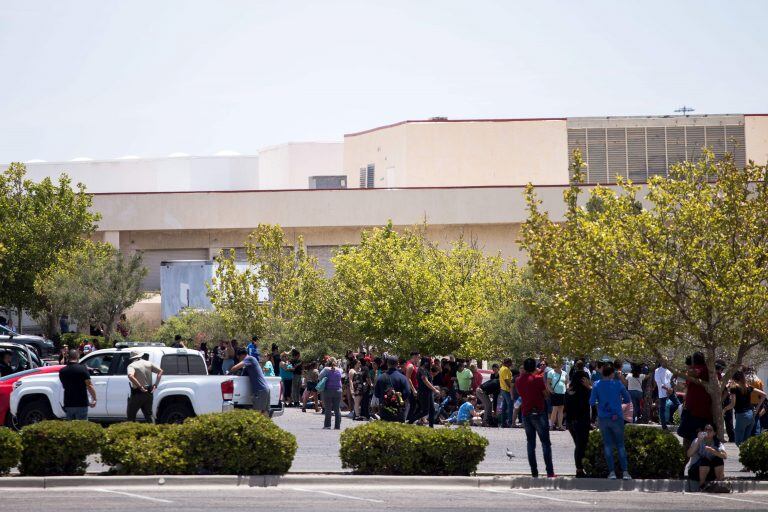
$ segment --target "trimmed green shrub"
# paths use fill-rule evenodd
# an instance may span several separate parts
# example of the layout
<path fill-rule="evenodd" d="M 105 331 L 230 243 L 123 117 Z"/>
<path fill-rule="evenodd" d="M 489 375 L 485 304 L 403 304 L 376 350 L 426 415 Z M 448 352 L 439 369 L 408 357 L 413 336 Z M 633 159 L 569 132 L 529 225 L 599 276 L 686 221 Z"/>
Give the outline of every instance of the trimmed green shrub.
<path fill-rule="evenodd" d="M 86 458 L 89 454 L 97 453 L 103 436 L 103 429 L 100 425 L 86 421 L 71 421 L 49 420 L 27 426 L 21 430 L 23 448 L 19 470 L 24 475 L 38 476 L 57 475 L 83 475 L 87 469 Z"/>
<path fill-rule="evenodd" d="M 22 452 L 22 444 L 21 437 L 17 432 L 5 427 L 0 427 L 0 475 L 7 474 L 10 470 L 18 465 Z"/>
<path fill-rule="evenodd" d="M 768 431 L 759 435 L 751 437 L 739 447 L 739 459 L 741 463 L 746 469 L 755 473 L 758 478 L 763 479 L 768 477 Z"/>
<path fill-rule="evenodd" d="M 194 467 L 190 462 L 184 443 L 180 441 L 181 425 L 163 425 L 153 431 L 145 431 L 131 443 L 121 443 L 122 452 L 120 454 L 119 463 L 115 469 L 118 473 L 134 475 L 154 475 L 187 474 L 194 473 Z"/>
<path fill-rule="evenodd" d="M 179 428 L 178 437 L 191 464 L 199 471 L 204 473 L 250 475 L 283 475 L 290 469 L 297 447 L 295 435 L 281 429 L 268 418 L 258 412 L 250 410 L 236 410 L 231 412 L 209 414 L 187 419 Z"/>
<path fill-rule="evenodd" d="M 101 442 L 100 451 L 102 463 L 112 466 L 119 466 L 122 462 L 124 456 L 127 451 L 134 451 L 138 440 L 148 436 L 158 436 L 163 426 L 155 424 L 131 422 L 124 423 L 117 423 L 110 426 L 104 431 L 104 437 Z"/>
<path fill-rule="evenodd" d="M 487 439 L 465 427 L 454 429 L 431 429 L 418 426 L 378 421 L 346 430 L 340 436 L 342 467 L 351 469 L 358 474 L 425 475 L 469 475 L 475 472 L 479 463 L 483 460 L 488 443 Z"/>
<path fill-rule="evenodd" d="M 624 431 L 625 444 L 628 460 L 628 471 L 633 478 L 650 479 L 659 479 L 682 478 L 686 461 L 686 457 L 682 446 L 675 435 L 670 432 L 650 427 L 627 425 Z M 584 461 L 584 468 L 587 476 L 597 478 L 606 478 L 609 472 L 605 458 L 602 436 L 598 429 L 590 433 Z M 620 475 L 618 454 L 614 451 L 615 474 Z"/>

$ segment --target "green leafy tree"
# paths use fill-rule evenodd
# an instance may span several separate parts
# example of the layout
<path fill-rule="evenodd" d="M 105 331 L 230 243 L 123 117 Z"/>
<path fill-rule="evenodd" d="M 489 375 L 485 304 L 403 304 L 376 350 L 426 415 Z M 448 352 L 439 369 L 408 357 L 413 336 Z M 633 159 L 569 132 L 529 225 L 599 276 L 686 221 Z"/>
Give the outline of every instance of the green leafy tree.
<path fill-rule="evenodd" d="M 73 250 L 60 252 L 54 264 L 48 269 L 38 275 L 35 284 L 35 291 L 41 296 L 45 297 L 54 318 L 64 313 L 75 319 L 79 325 L 104 324 L 106 328 L 105 336 L 110 336 L 121 314 L 146 295 L 141 288 L 141 283 L 147 272 L 140 253 L 130 256 L 124 255 L 109 244 L 85 240 L 81 246 Z"/>
<path fill-rule="evenodd" d="M 737 168 L 729 157 L 717 162 L 709 152 L 700 162 L 676 164 L 670 171 L 670 177 L 652 177 L 644 200 L 646 208 L 638 208 L 639 187 L 620 179 L 618 192 L 598 186 L 591 191 L 590 208 L 580 206 L 582 159 L 577 152 L 574 159 L 575 184 L 564 194 L 567 210 L 565 222 L 555 223 L 541 209 L 532 187 L 527 190 L 529 217 L 523 228 L 522 244 L 529 252 L 532 277 L 551 300 L 531 302 L 539 322 L 569 350 L 580 352 L 650 353 L 662 361 L 670 350 L 698 350 L 704 352 L 710 377 L 705 386 L 712 400 L 712 412 L 722 434 L 721 395 L 732 372 L 751 358 L 760 347 L 765 347 L 768 336 L 768 169 L 750 162 L 744 169 Z M 729 367 L 725 378 L 719 381 L 715 368 L 715 360 L 723 359 Z"/>
<path fill-rule="evenodd" d="M 384 227 L 362 232 L 360 245 L 343 248 L 333 259 L 336 270 L 333 280 L 347 322 L 368 344 L 402 354 L 415 347 L 426 353 L 445 354 L 457 352 L 470 357 L 485 357 L 491 349 L 482 323 L 491 311 L 507 301 L 517 270 L 514 264 L 505 269 L 503 260 L 497 256 L 486 257 L 480 250 L 463 240 L 456 241 L 449 250 L 442 250 L 425 238 L 424 227 L 415 227 L 398 234 L 390 223 Z"/>
<path fill-rule="evenodd" d="M 34 314 L 47 310 L 49 306 L 46 298 L 35 291 L 36 277 L 52 265 L 60 252 L 72 250 L 77 247 L 94 232 L 99 215 L 91 211 L 92 197 L 85 192 L 85 188 L 81 183 L 74 188 L 66 174 L 62 174 L 56 184 L 48 177 L 37 183 L 25 178 L 26 168 L 22 163 L 13 163 L 0 176 L 0 245 L 4 247 L 0 277 L 0 304 L 16 309 L 19 316 L 18 326 L 21 330 L 21 311 L 27 310 Z"/>
<path fill-rule="evenodd" d="M 483 324 L 491 348 L 485 358 L 499 360 L 505 357 L 509 357 L 520 363 L 527 357 L 536 357 L 558 353 L 560 349 L 560 343 L 548 333 L 539 322 L 530 306 L 533 301 L 540 302 L 548 300 L 541 290 L 537 289 L 529 271 L 520 275 L 512 284 L 511 299 L 490 311 Z"/>
<path fill-rule="evenodd" d="M 238 268 L 234 260 L 234 254 L 220 256 L 215 274 L 209 289 L 209 298 L 230 330 L 261 335 L 267 342 L 277 343 L 281 346 L 307 347 L 316 344 L 323 333 L 317 329 L 319 315 L 328 309 L 324 305 L 329 289 L 315 258 L 309 256 L 301 238 L 294 247 L 290 247 L 281 227 L 276 225 L 259 225 L 246 242 L 247 268 Z"/>
<path fill-rule="evenodd" d="M 167 319 L 153 334 L 152 340 L 161 341 L 170 346 L 174 341 L 175 335 L 180 335 L 186 340 L 193 339 L 196 347 L 187 346 L 189 348 L 199 347 L 199 343 L 206 342 L 210 349 L 221 340 L 228 339 L 232 337 L 240 337 L 244 334 L 228 329 L 219 311 L 207 311 L 185 308 L 176 315 Z"/>

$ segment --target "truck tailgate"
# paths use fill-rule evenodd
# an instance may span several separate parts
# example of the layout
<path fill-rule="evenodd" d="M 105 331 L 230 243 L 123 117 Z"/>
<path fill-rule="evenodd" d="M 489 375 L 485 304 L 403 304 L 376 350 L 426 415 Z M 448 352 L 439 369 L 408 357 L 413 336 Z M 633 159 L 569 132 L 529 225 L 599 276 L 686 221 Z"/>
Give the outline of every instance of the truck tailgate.
<path fill-rule="evenodd" d="M 234 384 L 234 394 L 233 401 L 235 405 L 239 407 L 252 405 L 252 393 L 249 378 L 244 376 L 233 376 Z M 270 408 L 275 409 L 281 407 L 281 379 L 278 377 L 265 377 L 270 387 Z"/>

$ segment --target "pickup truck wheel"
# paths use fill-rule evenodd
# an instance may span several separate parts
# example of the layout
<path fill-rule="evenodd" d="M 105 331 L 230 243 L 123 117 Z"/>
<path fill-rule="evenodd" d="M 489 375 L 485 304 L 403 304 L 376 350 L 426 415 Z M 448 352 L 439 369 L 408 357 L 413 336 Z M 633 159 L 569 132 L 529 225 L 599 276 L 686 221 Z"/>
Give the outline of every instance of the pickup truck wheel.
<path fill-rule="evenodd" d="M 37 399 L 23 405 L 20 410 L 18 416 L 18 423 L 21 428 L 25 426 L 54 418 L 50 405 L 46 399 Z"/>
<path fill-rule="evenodd" d="M 169 424 L 180 424 L 187 418 L 194 416 L 194 412 L 189 404 L 181 402 L 176 402 L 164 407 L 158 418 L 158 423 Z"/>

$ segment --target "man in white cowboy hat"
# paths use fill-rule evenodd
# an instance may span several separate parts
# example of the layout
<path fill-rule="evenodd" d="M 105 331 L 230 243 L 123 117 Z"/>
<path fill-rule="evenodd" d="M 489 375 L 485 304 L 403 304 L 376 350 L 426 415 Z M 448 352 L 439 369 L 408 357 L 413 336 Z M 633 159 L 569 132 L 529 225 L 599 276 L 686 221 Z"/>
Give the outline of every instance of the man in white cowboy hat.
<path fill-rule="evenodd" d="M 131 350 L 129 358 L 130 363 L 127 369 L 127 373 L 131 389 L 127 407 L 127 417 L 128 421 L 136 421 L 137 412 L 141 410 L 147 422 L 152 422 L 153 393 L 159 383 L 163 373 L 162 369 L 142 358 L 142 352 L 135 350 Z M 157 378 L 154 384 L 152 382 L 152 373 L 157 373 Z"/>

